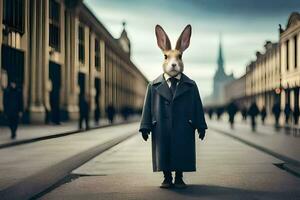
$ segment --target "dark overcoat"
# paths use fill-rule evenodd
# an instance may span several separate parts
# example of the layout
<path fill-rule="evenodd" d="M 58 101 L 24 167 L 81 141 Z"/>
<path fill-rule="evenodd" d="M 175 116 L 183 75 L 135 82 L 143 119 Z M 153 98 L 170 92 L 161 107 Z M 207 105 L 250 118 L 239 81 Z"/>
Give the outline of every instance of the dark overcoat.
<path fill-rule="evenodd" d="M 4 113 L 8 116 L 6 117 L 14 118 L 18 117 L 19 112 L 22 112 L 23 110 L 23 103 L 22 90 L 21 90 L 18 88 L 6 88 L 4 91 L 3 99 L 4 109 Z"/>
<path fill-rule="evenodd" d="M 144 102 L 144 104 L 139 132 L 143 129 L 151 130 L 152 146 L 152 155 L 153 171 L 163 171 L 167 170 L 172 171 L 196 171 L 195 131 L 195 129 L 207 129 L 202 104 L 197 86 L 195 82 L 182 73 L 181 79 L 178 84 L 174 95 L 172 95 L 167 83 L 162 74 L 153 81 L 148 84 Z"/>

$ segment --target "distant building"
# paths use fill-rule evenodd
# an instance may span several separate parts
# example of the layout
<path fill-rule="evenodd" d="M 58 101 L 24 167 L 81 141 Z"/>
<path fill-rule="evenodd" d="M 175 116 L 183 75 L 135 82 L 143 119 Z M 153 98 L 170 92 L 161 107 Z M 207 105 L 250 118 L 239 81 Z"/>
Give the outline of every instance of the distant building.
<path fill-rule="evenodd" d="M 300 13 L 295 12 L 290 15 L 285 30 L 280 25 L 279 32 L 279 42 L 274 42 L 266 41 L 264 48 L 264 52 L 256 52 L 256 59 L 252 61 L 247 66 L 245 75 L 241 78 L 245 78 L 245 98 L 241 97 L 238 90 L 242 85 L 241 81 L 234 81 L 226 85 L 225 88 L 227 99 L 237 100 L 243 104 L 248 106 L 254 100 L 260 109 L 265 106 L 267 113 L 271 114 L 274 103 L 278 102 L 281 106 L 281 110 L 284 110 L 285 105 L 289 105 L 293 112 L 294 111 L 300 109 L 300 39 Z M 283 125 L 283 118 L 282 116 L 281 122 Z M 238 96 L 233 96 L 238 94 Z"/>
<path fill-rule="evenodd" d="M 287 25 L 285 29 L 281 29 L 280 32 L 281 67 L 282 85 L 281 105 L 283 109 L 285 104 L 289 104 L 293 111 L 297 106 L 299 109 L 299 99 L 300 77 L 300 13 L 295 12 L 290 15 Z"/>
<path fill-rule="evenodd" d="M 219 46 L 217 63 L 218 67 L 213 78 L 213 90 L 212 94 L 208 97 L 205 98 L 204 101 L 205 106 L 210 106 L 221 105 L 225 103 L 224 88 L 225 84 L 229 82 L 234 80 L 233 74 L 227 75 L 225 72 L 224 67 L 224 63 L 223 52 L 222 48 L 221 39 L 219 45 Z"/>
<path fill-rule="evenodd" d="M 136 110 L 142 109 L 144 96 L 148 81 L 145 77 L 130 59 L 130 41 L 127 36 L 124 23 L 123 31 L 119 39 L 114 38 L 83 2 L 82 0 L 0 0 L 0 82 L 1 86 L 0 93 L 0 114 L 3 109 L 3 90 L 13 80 L 22 89 L 25 114 L 28 121 L 43 121 L 47 113 L 51 113 L 54 108 L 61 113 L 62 118 L 69 119 L 76 119 L 78 115 L 78 100 L 80 95 L 85 96 L 90 106 L 91 116 L 96 108 L 104 117 L 106 105 L 112 104 L 118 112 L 124 106 L 128 106 Z"/>
<path fill-rule="evenodd" d="M 128 54 L 129 58 L 131 53 L 131 48 L 130 41 L 127 35 L 126 29 L 125 28 L 126 22 L 121 23 L 123 24 L 123 30 L 121 34 L 119 39 L 118 39 L 121 46 L 124 52 Z"/>
<path fill-rule="evenodd" d="M 272 106 L 276 101 L 280 101 L 280 94 L 279 90 L 280 86 L 280 53 L 278 43 L 273 43 L 267 40 L 264 46 L 265 51 L 263 53 L 259 52 L 256 52 L 256 59 L 249 64 L 246 68 L 246 88 L 247 104 L 249 105 L 251 101 L 255 101 L 259 108 L 266 107 L 268 113 L 271 113 Z"/>
<path fill-rule="evenodd" d="M 239 78 L 232 81 L 226 84 L 224 89 L 225 103 L 227 104 L 231 102 L 231 101 L 235 101 L 238 105 L 245 106 L 244 103 L 244 101 L 246 97 L 246 76 L 245 74 Z"/>

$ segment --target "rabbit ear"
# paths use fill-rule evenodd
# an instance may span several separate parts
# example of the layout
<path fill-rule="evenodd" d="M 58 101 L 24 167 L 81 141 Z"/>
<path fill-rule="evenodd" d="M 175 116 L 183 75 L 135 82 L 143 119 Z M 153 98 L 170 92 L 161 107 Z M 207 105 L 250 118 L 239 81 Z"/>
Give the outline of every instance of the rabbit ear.
<path fill-rule="evenodd" d="M 184 29 L 177 41 L 176 45 L 176 49 L 182 52 L 185 50 L 189 47 L 191 34 L 192 29 L 191 25 L 187 25 Z"/>
<path fill-rule="evenodd" d="M 159 47 L 162 51 L 171 50 L 171 44 L 169 39 L 167 35 L 163 29 L 160 25 L 156 25 L 155 30 L 157 41 L 157 43 Z"/>

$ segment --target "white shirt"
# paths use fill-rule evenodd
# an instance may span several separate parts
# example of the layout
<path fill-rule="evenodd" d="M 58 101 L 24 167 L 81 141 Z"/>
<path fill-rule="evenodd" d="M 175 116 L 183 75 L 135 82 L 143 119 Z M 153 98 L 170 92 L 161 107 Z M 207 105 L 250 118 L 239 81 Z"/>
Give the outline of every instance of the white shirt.
<path fill-rule="evenodd" d="M 166 80 L 169 87 L 170 89 L 171 85 L 171 82 L 169 78 L 171 78 L 171 76 L 166 73 L 163 74 L 163 75 L 165 79 Z M 177 86 L 179 83 L 179 81 L 181 77 L 181 73 L 180 73 L 174 77 L 178 80 L 177 82 Z"/>

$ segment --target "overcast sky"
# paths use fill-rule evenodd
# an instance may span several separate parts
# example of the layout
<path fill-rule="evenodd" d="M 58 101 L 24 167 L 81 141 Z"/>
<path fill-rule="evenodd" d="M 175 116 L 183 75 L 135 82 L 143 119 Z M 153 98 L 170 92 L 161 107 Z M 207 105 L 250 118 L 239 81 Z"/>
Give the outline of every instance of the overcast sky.
<path fill-rule="evenodd" d="M 165 30 L 169 36 L 173 47 L 174 47 L 177 39 L 183 29 L 187 24 L 191 24 L 193 29 L 190 47 L 186 51 L 183 56 L 183 60 L 185 65 L 185 73 L 197 83 L 202 97 L 209 95 L 212 91 L 212 78 L 217 67 L 217 57 L 219 38 L 220 32 L 222 35 L 222 39 L 225 64 L 225 72 L 232 73 L 237 78 L 245 72 L 245 67 L 254 57 L 256 50 L 263 51 L 263 46 L 266 40 L 270 40 L 274 42 L 278 41 L 278 24 L 282 24 L 285 28 L 289 15 L 294 11 L 300 11 L 300 0 L 125 0 L 84 0 L 85 3 L 112 34 L 114 37 L 118 38 L 122 30 L 122 21 L 125 20 L 127 24 L 126 28 L 132 47 L 132 60 L 148 79 L 152 80 L 162 73 L 162 68 L 163 56 L 160 49 L 156 46 L 156 40 L 154 30 L 155 24 L 160 24 Z"/>

